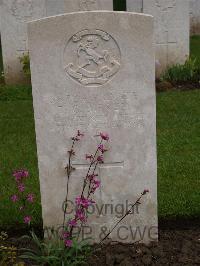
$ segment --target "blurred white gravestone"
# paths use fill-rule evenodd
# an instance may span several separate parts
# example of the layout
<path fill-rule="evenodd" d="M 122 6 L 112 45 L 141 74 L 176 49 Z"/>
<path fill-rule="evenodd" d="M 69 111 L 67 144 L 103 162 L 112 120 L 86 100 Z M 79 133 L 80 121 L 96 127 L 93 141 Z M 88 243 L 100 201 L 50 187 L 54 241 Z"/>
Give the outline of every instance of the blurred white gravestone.
<path fill-rule="evenodd" d="M 27 42 L 27 29 L 26 22 L 35 19 L 39 19 L 45 15 L 45 0 L 2 0 L 0 3 L 0 9 L 1 31 L 2 53 L 4 66 L 4 70 L 5 80 L 7 84 L 22 83 L 27 82 L 22 70 L 22 65 L 19 58 L 23 56 L 23 54 L 27 54 L 28 49 Z"/>
<path fill-rule="evenodd" d="M 46 11 L 46 16 L 53 16 L 59 14 L 61 14 L 67 12 L 65 8 L 65 0 L 45 0 L 46 2 L 45 1 Z"/>
<path fill-rule="evenodd" d="M 157 68 L 157 75 L 159 76 L 168 66 L 179 63 L 181 64 L 185 62 L 189 55 L 189 0 L 143 0 L 143 11 L 144 13 L 153 15 L 155 19 L 155 31 L 156 53 L 156 58 L 160 65 Z"/>
<path fill-rule="evenodd" d="M 126 0 L 126 3 L 127 11 L 135 12 L 140 13 L 144 12 L 143 11 L 143 0 Z"/>
<path fill-rule="evenodd" d="M 99 10 L 113 10 L 113 0 L 64 0 L 65 4 L 65 7 L 68 12 L 86 11 Z M 54 0 L 50 0 L 52 1 Z"/>
<path fill-rule="evenodd" d="M 53 15 L 84 10 L 91 10 L 100 9 L 113 10 L 112 0 L 0 0 L 0 19 L 1 31 L 2 53 L 3 57 L 4 69 L 5 80 L 7 84 L 11 84 L 24 83 L 28 82 L 22 70 L 22 63 L 20 63 L 20 57 L 23 57 L 23 55 L 28 53 L 27 34 L 27 22 L 37 19 Z"/>
<path fill-rule="evenodd" d="M 113 0 L 46 0 L 47 12 L 48 16 L 53 15 L 65 13 L 75 12 L 82 11 L 103 10 L 108 10 L 112 11 L 113 9 Z"/>
<path fill-rule="evenodd" d="M 190 31 L 191 35 L 196 35 L 200 34 L 200 0 L 190 0 Z"/>
<path fill-rule="evenodd" d="M 156 73 L 159 77 L 161 73 L 166 70 L 167 67 L 173 64 L 181 63 L 181 64 L 185 62 L 189 55 L 189 0 L 142 0 L 142 12 L 154 16 L 155 22 L 155 33 L 156 51 L 157 69 Z M 128 0 L 128 11 L 137 12 L 136 7 L 137 1 L 132 0 Z"/>
<path fill-rule="evenodd" d="M 56 227 L 62 224 L 63 212 L 61 207 L 65 198 L 67 179 L 65 169 L 67 162 L 68 150 L 71 145 L 71 138 L 78 129 L 85 132 L 85 139 L 78 144 L 77 156 L 73 164 L 76 168 L 71 177 L 69 200 L 74 200 L 80 193 L 83 178 L 87 170 L 87 165 L 84 159 L 86 153 L 94 151 L 97 141 L 93 136 L 103 131 L 108 131 L 111 141 L 109 151 L 105 158 L 105 164 L 99 168 L 101 187 L 94 198 L 99 209 L 107 204 L 112 205 L 114 210 L 116 206 L 125 206 L 127 201 L 132 204 L 145 188 L 149 188 L 150 192 L 148 196 L 144 198 L 139 214 L 127 217 L 110 236 L 114 240 L 128 242 L 133 242 L 140 239 L 143 243 L 157 239 L 157 193 L 156 162 L 156 117 L 155 94 L 154 50 L 153 41 L 153 19 L 150 15 L 136 14 L 129 14 L 122 12 L 99 12 L 95 11 L 66 14 L 29 23 L 28 29 L 35 119 L 42 205 L 43 221 L 45 226 Z M 89 224 L 91 231 L 89 237 L 93 237 L 95 242 L 99 242 L 103 228 L 110 228 L 117 220 L 115 211 L 102 216 L 96 211 L 89 217 Z"/>

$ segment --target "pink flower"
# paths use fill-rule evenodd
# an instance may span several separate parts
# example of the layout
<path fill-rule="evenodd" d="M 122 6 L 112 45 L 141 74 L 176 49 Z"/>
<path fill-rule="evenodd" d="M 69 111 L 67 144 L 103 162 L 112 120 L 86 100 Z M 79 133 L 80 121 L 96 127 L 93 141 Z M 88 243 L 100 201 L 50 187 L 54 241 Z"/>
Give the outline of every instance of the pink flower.
<path fill-rule="evenodd" d="M 70 234 L 68 233 L 70 232 L 63 232 L 62 236 L 64 240 L 65 239 L 68 238 Z"/>
<path fill-rule="evenodd" d="M 91 174 L 93 175 L 88 175 L 87 178 L 88 179 L 91 181 L 96 177 L 99 175 L 97 174 Z"/>
<path fill-rule="evenodd" d="M 97 189 L 100 187 L 101 182 L 99 180 L 95 179 L 92 181 L 92 184 L 91 193 L 94 193 L 96 190 Z"/>
<path fill-rule="evenodd" d="M 35 198 L 34 194 L 31 193 L 27 195 L 27 201 L 31 203 L 35 202 L 34 201 L 34 197 Z"/>
<path fill-rule="evenodd" d="M 16 195 L 12 195 L 11 197 L 11 201 L 16 202 L 19 200 L 18 196 Z"/>
<path fill-rule="evenodd" d="M 66 247 L 71 247 L 72 245 L 72 240 L 68 240 L 70 239 L 66 240 L 65 239 L 65 243 L 64 241 Z"/>
<path fill-rule="evenodd" d="M 98 150 L 102 152 L 103 153 L 107 151 L 107 149 L 105 149 L 103 144 L 101 144 L 98 146 Z"/>
<path fill-rule="evenodd" d="M 91 162 L 93 159 L 93 155 L 90 155 L 86 154 L 85 157 L 87 161 L 89 159 Z"/>
<path fill-rule="evenodd" d="M 77 225 L 77 221 L 74 219 L 73 219 L 69 221 L 69 225 L 72 227 L 75 227 Z"/>
<path fill-rule="evenodd" d="M 104 140 L 108 141 L 109 139 L 109 135 L 106 133 L 100 133 L 100 137 Z"/>
<path fill-rule="evenodd" d="M 31 222 L 32 218 L 31 216 L 25 216 L 24 219 L 24 223 L 29 224 Z"/>
<path fill-rule="evenodd" d="M 77 206 L 79 207 L 86 208 L 86 209 L 94 203 L 96 203 L 90 199 L 85 198 L 82 196 L 83 197 L 79 196 L 78 196 L 75 201 Z"/>
<path fill-rule="evenodd" d="M 76 214 L 75 215 L 76 219 L 81 221 L 82 222 L 86 222 L 87 219 L 86 218 L 84 211 L 82 209 L 78 209 L 77 211 L 76 209 Z"/>
<path fill-rule="evenodd" d="M 104 160 L 102 155 L 101 155 L 97 157 L 97 161 L 100 163 L 104 163 Z"/>
<path fill-rule="evenodd" d="M 77 136 L 82 137 L 85 135 L 79 131 L 81 130 L 78 130 L 77 135 Z"/>
<path fill-rule="evenodd" d="M 16 182 L 20 182 L 23 178 L 27 178 L 29 176 L 29 172 L 27 170 L 23 169 L 19 170 L 17 170 L 13 172 L 13 176 L 15 177 Z"/>
<path fill-rule="evenodd" d="M 95 188 L 99 188 L 100 187 L 100 183 L 102 183 L 98 180 L 94 180 L 93 185 L 94 183 Z"/>
<path fill-rule="evenodd" d="M 143 195 L 147 194 L 148 192 L 149 194 L 149 190 L 147 189 L 145 189 L 142 194 Z"/>
<path fill-rule="evenodd" d="M 24 192 L 25 188 L 24 184 L 22 183 L 18 185 L 18 189 L 20 192 Z"/>
<path fill-rule="evenodd" d="M 82 199 L 82 198 L 83 197 L 79 196 L 75 198 L 77 199 L 75 201 L 77 205 L 81 205 Z"/>

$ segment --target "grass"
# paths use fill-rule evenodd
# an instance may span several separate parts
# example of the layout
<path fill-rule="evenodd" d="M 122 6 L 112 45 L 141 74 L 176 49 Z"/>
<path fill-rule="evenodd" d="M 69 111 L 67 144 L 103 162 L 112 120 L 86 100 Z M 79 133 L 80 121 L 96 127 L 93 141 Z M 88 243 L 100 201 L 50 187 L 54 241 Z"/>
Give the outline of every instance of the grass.
<path fill-rule="evenodd" d="M 200 36 L 196 35 L 195 35 L 191 37 L 190 42 L 191 55 L 194 57 L 199 59 L 200 61 Z"/>
<path fill-rule="evenodd" d="M 161 79 L 161 80 L 165 80 L 169 81 L 173 84 L 179 85 L 188 82 L 186 83 L 191 83 L 196 84 L 194 88 L 199 88 L 200 74 L 200 48 L 199 50 L 200 44 L 200 36 L 191 36 L 190 49 L 191 47 L 191 54 L 190 59 L 186 60 L 185 64 L 176 64 L 171 66 L 162 74 Z"/>
<path fill-rule="evenodd" d="M 113 6 L 115 11 L 126 11 L 126 1 L 122 0 L 114 0 L 113 2 Z"/>
<path fill-rule="evenodd" d="M 3 69 L 3 64 L 2 55 L 1 42 L 1 38 L 0 40 L 0 75 L 2 73 Z"/>
<path fill-rule="evenodd" d="M 195 88 L 199 88 L 200 74 L 200 60 L 189 58 L 190 59 L 186 60 L 184 64 L 176 64 L 171 66 L 162 74 L 161 79 L 162 80 L 166 81 L 165 80 L 169 81 L 173 84 L 175 85 L 180 84 L 185 84 L 190 83 L 196 84 L 195 87 Z"/>
<path fill-rule="evenodd" d="M 30 171 L 30 178 L 27 185 L 28 191 L 32 191 L 37 194 L 37 201 L 33 211 L 34 223 L 37 224 L 41 223 L 41 214 L 40 201 L 38 175 L 35 136 L 33 112 L 31 93 L 31 87 L 5 87 L 0 86 L 0 141 L 0 180 L 1 184 L 0 193 L 1 202 L 0 207 L 0 225 L 9 226 L 15 224 L 19 221 L 22 221 L 22 217 L 18 217 L 18 211 L 15 206 L 15 204 L 11 204 L 10 199 L 10 195 L 14 194 L 15 190 L 13 179 L 11 174 L 13 169 L 26 168 Z"/>
<path fill-rule="evenodd" d="M 175 92 L 161 93 L 157 95 L 157 132 L 158 154 L 158 188 L 159 210 L 159 217 L 175 217 L 177 216 L 190 217 L 200 216 L 200 162 L 200 107 L 199 109 L 200 93 L 199 89 L 194 91 L 181 92 L 179 91 Z"/>

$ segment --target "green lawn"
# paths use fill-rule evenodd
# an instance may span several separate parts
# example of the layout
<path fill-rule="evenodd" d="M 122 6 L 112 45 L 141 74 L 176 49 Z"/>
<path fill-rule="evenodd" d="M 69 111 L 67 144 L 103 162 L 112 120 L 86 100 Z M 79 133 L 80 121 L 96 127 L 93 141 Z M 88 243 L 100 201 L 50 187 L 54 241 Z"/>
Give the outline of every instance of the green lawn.
<path fill-rule="evenodd" d="M 190 40 L 190 44 L 191 54 L 192 56 L 198 58 L 200 61 L 200 36 L 196 35 L 197 36 L 192 36 Z"/>
<path fill-rule="evenodd" d="M 161 93 L 157 95 L 157 132 L 158 154 L 158 187 L 159 209 L 159 217 L 174 216 L 200 216 L 200 150 L 200 110 L 199 106 L 200 98 L 200 90 L 194 91 Z"/>
<path fill-rule="evenodd" d="M 38 224 L 41 222 L 40 200 L 38 178 L 37 162 L 34 125 L 33 112 L 31 93 L 31 88 L 24 87 L 20 86 L 21 87 L 0 87 L 0 165 L 0 180 L 1 184 L 0 193 L 1 202 L 0 207 L 0 225 L 7 225 L 15 223 L 23 217 L 17 218 L 19 212 L 15 209 L 15 204 L 11 204 L 10 199 L 10 195 L 14 193 L 15 189 L 11 170 L 26 167 L 30 172 L 31 177 L 28 181 L 28 186 L 29 190 L 37 194 L 37 203 L 34 208 L 34 222 Z"/>
<path fill-rule="evenodd" d="M 2 55 L 1 42 L 1 38 L 0 41 L 0 75 L 3 70 L 3 68 Z"/>
<path fill-rule="evenodd" d="M 126 11 L 126 1 L 124 0 L 113 0 L 113 4 L 115 12 L 116 11 Z"/>

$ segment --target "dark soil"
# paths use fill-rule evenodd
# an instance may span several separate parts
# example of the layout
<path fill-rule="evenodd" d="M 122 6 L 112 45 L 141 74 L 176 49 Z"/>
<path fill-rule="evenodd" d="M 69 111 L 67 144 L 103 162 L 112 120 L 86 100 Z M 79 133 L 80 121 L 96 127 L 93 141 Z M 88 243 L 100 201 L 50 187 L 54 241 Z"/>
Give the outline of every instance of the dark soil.
<path fill-rule="evenodd" d="M 186 91 L 191 90 L 200 89 L 200 82 L 182 82 L 172 83 L 168 81 L 161 81 L 157 80 L 156 83 L 156 91 L 159 92 L 175 90 L 179 90 Z"/>
<path fill-rule="evenodd" d="M 187 230 L 185 229 L 172 229 L 174 230 L 164 229 L 159 231 L 159 243 L 152 243 L 148 246 L 141 244 L 130 245 L 122 244 L 117 244 L 111 243 L 105 246 L 98 250 L 93 254 L 89 260 L 89 266 L 99 266 L 106 265 L 110 266 L 117 265 L 123 266 L 152 265 L 170 265 L 178 266 L 187 265 L 189 266 L 200 265 L 200 227 L 195 227 Z"/>
<path fill-rule="evenodd" d="M 109 266 L 120 265 L 118 266 L 161 265 L 180 266 L 184 265 L 191 266 L 200 265 L 200 218 L 196 218 L 190 219 L 181 217 L 183 218 L 168 219 L 159 220 L 159 242 L 151 242 L 148 246 L 140 243 L 134 244 L 129 244 L 111 243 L 105 244 L 101 247 L 97 246 L 95 251 L 88 260 L 88 266 Z M 29 232 L 26 229 L 18 228 L 18 229 L 8 231 L 9 235 L 13 237 L 8 240 L 18 248 L 27 247 L 34 248 L 28 239 L 23 240 L 19 237 Z M 37 235 L 42 237 L 42 226 L 33 229 Z M 32 265 L 30 263 L 26 265 Z"/>

